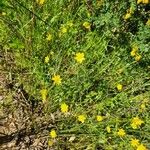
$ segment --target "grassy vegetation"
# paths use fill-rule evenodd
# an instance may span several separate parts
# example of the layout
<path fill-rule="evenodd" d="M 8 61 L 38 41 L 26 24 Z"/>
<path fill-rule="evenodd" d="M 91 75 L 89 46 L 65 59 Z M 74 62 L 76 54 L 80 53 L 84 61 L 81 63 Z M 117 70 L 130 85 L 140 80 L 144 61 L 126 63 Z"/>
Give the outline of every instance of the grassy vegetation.
<path fill-rule="evenodd" d="M 28 101 L 43 102 L 44 107 L 42 111 L 46 121 L 47 114 L 51 114 L 52 118 L 48 146 L 55 149 L 88 150 L 104 149 L 107 150 L 145 150 L 150 148 L 150 106 L 150 42 L 150 17 L 148 8 L 150 5 L 149 1 L 137 1 L 133 0 L 127 1 L 93 0 L 42 0 L 33 1 L 25 0 L 3 0 L 1 3 L 1 21 L 0 25 L 1 31 L 1 35 L 0 40 L 2 44 L 1 51 L 6 56 L 3 64 L 7 63 L 7 53 L 13 54 L 15 64 L 12 65 L 15 72 L 14 77 L 18 85 L 23 85 L 24 90 L 29 94 Z M 138 138 L 139 142 L 134 140 Z"/>

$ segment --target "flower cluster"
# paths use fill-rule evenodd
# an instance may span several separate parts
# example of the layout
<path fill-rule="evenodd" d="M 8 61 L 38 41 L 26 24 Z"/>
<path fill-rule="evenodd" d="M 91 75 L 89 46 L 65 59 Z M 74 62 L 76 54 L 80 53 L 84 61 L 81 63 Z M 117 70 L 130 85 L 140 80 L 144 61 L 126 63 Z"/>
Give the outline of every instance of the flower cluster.
<path fill-rule="evenodd" d="M 130 53 L 132 57 L 134 57 L 136 61 L 140 61 L 141 57 L 140 53 L 139 55 L 138 52 L 138 48 L 135 44 L 132 48 L 131 53 Z"/>
<path fill-rule="evenodd" d="M 142 144 L 140 144 L 139 140 L 135 138 L 133 139 L 132 137 L 131 142 L 131 146 L 135 148 L 137 149 L 135 150 L 147 150 L 147 148 Z"/>

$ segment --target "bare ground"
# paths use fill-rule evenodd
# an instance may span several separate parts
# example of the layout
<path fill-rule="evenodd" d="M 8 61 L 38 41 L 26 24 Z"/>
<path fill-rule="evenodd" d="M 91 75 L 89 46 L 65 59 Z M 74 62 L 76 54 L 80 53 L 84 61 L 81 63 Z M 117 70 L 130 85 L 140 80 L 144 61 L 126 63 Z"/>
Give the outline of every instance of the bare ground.
<path fill-rule="evenodd" d="M 2 54 L 1 53 L 0 60 L 0 150 L 45 150 L 45 149 L 49 150 L 51 149 L 47 146 L 49 131 L 52 126 L 51 121 L 52 123 L 52 120 L 50 116 L 45 116 L 42 112 L 43 107 L 41 102 L 36 103 L 35 101 L 29 101 L 28 98 L 28 93 L 25 92 L 22 85 L 17 85 L 17 84 L 12 76 L 13 76 L 12 65 L 13 62 L 11 58 L 7 56 L 7 62 L 6 60 L 6 56 Z"/>

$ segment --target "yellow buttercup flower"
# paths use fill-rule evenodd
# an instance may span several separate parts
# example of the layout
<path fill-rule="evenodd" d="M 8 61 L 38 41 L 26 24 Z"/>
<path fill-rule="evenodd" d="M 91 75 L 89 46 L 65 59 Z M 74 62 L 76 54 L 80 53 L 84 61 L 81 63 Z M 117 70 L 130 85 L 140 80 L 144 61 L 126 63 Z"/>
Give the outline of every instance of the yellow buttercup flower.
<path fill-rule="evenodd" d="M 120 137 L 126 136 L 124 135 L 126 134 L 124 129 L 119 129 L 117 133 Z"/>
<path fill-rule="evenodd" d="M 52 39 L 52 35 L 49 33 L 48 32 L 46 39 L 47 41 L 51 41 Z"/>
<path fill-rule="evenodd" d="M 138 139 L 131 139 L 131 145 L 134 147 L 136 147 L 140 144 Z"/>
<path fill-rule="evenodd" d="M 149 0 L 143 0 L 144 5 L 145 4 L 148 4 L 149 2 Z"/>
<path fill-rule="evenodd" d="M 84 22 L 83 25 L 85 28 L 90 30 L 91 26 L 92 25 L 88 22 Z"/>
<path fill-rule="evenodd" d="M 45 63 L 48 63 L 49 61 L 49 56 L 46 56 L 45 59 Z"/>
<path fill-rule="evenodd" d="M 86 119 L 85 115 L 79 115 L 78 117 L 78 121 L 81 121 L 79 122 L 84 123 Z"/>
<path fill-rule="evenodd" d="M 147 150 L 147 148 L 142 144 L 140 144 L 137 148 L 137 150 Z"/>
<path fill-rule="evenodd" d="M 66 27 L 62 27 L 61 29 L 61 33 L 66 33 L 67 32 L 67 28 Z"/>
<path fill-rule="evenodd" d="M 62 80 L 60 76 L 61 75 L 54 75 L 52 78 L 52 79 L 54 83 L 55 84 L 60 85 L 61 84 L 61 80 Z"/>
<path fill-rule="evenodd" d="M 139 4 L 143 2 L 143 0 L 137 0 L 137 4 Z"/>
<path fill-rule="evenodd" d="M 100 122 L 101 121 L 103 120 L 103 116 L 98 115 L 97 117 L 96 115 L 96 120 Z"/>
<path fill-rule="evenodd" d="M 63 34 L 67 33 L 67 29 L 63 24 L 60 29 L 59 36 L 60 38 Z"/>
<path fill-rule="evenodd" d="M 68 112 L 68 105 L 66 103 L 62 103 L 64 104 L 61 104 L 61 112 L 65 113 Z"/>
<path fill-rule="evenodd" d="M 45 102 L 46 100 L 47 95 L 48 91 L 46 89 L 42 89 L 40 92 L 42 97 L 42 101 Z"/>
<path fill-rule="evenodd" d="M 56 132 L 53 128 L 50 133 L 51 138 L 56 138 L 57 136 Z"/>
<path fill-rule="evenodd" d="M 141 60 L 140 59 L 143 57 L 141 55 L 137 54 L 135 57 L 135 59 L 137 62 Z"/>
<path fill-rule="evenodd" d="M 117 87 L 118 91 L 122 91 L 123 87 L 121 84 L 117 84 Z"/>
<path fill-rule="evenodd" d="M 138 50 L 138 47 L 137 46 L 133 46 L 132 49 L 131 54 L 132 58 L 134 55 L 135 57 Z"/>
<path fill-rule="evenodd" d="M 140 119 L 138 118 L 140 117 L 134 117 L 131 122 L 131 127 L 134 129 L 136 129 L 141 126 L 142 122 L 143 123 L 145 122 Z"/>
<path fill-rule="evenodd" d="M 110 126 L 107 126 L 106 129 L 109 134 L 111 131 L 111 130 Z"/>
<path fill-rule="evenodd" d="M 39 5 L 43 5 L 45 1 L 46 0 L 36 0 L 36 1 Z"/>
<path fill-rule="evenodd" d="M 82 53 L 78 52 L 78 54 L 77 52 L 74 59 L 79 63 L 81 63 L 85 60 L 84 53 Z"/>
<path fill-rule="evenodd" d="M 135 51 L 131 51 L 131 53 L 130 53 L 132 57 L 136 55 L 136 52 Z"/>
<path fill-rule="evenodd" d="M 124 19 L 126 20 L 130 18 L 131 17 L 131 13 L 127 13 L 126 15 L 125 13 Z"/>

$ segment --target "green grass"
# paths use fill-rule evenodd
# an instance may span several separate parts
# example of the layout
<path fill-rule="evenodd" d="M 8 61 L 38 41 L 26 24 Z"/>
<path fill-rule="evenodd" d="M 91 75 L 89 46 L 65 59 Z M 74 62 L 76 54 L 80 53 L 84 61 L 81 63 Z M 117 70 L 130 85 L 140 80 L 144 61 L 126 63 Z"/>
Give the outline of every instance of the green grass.
<path fill-rule="evenodd" d="M 20 86 L 22 83 L 25 90 L 30 96 L 28 100 L 32 100 L 33 96 L 37 101 L 42 101 L 40 90 L 47 89 L 48 93 L 43 111 L 46 114 L 52 114 L 54 118 L 52 129 L 56 129 L 57 135 L 56 139 L 52 147 L 59 149 L 85 149 L 93 150 L 97 149 L 114 150 L 132 150 L 136 149 L 131 146 L 131 138 L 135 137 L 148 148 L 150 148 L 150 120 L 149 108 L 150 96 L 150 45 L 149 41 L 150 37 L 149 33 L 150 28 L 146 23 L 149 17 L 146 7 L 150 4 L 141 4 L 137 5 L 135 0 L 128 2 L 120 1 L 112 2 L 107 0 L 98 4 L 96 1 L 90 2 L 74 0 L 61 0 L 57 1 L 47 0 L 40 6 L 34 1 L 30 1 L 24 0 L 20 1 L 14 0 L 7 0 L 2 2 L 1 12 L 5 12 L 6 14 L 1 13 L 1 37 L 2 47 L 1 51 L 7 56 L 8 52 L 12 53 L 15 61 L 14 67 L 16 71 L 15 78 Z M 137 116 L 145 122 L 137 129 L 131 128 L 131 119 Z M 138 61 L 130 55 L 133 45 L 137 45 L 139 54 L 142 58 Z M 86 58 L 80 65 L 74 58 L 76 53 L 83 52 Z M 53 84 L 52 78 L 56 73 L 62 78 L 62 83 L 58 85 Z M 60 112 L 60 105 L 65 102 L 69 107 L 69 111 L 66 115 Z M 135 11 L 127 21 L 122 18 L 130 7 Z M 85 122 L 81 123 L 77 120 L 77 116 L 82 114 L 86 116 Z M 116 134 L 120 128 L 124 129 L 127 135 L 120 137 Z M 90 30 L 86 29 L 82 24 L 87 21 L 92 25 Z M 96 115 L 101 115 L 105 118 L 100 123 L 96 119 Z M 49 32 L 52 36 L 52 40 L 47 42 L 46 38 Z M 120 91 L 117 90 L 117 84 L 123 85 L 123 89 Z M 60 33 L 63 26 L 67 29 L 67 33 Z M 49 63 L 44 62 L 46 55 L 50 58 Z M 111 131 L 109 134 L 106 129 L 107 125 L 111 127 Z M 141 104 L 144 104 L 145 108 L 141 110 Z M 72 141 L 68 141 L 72 137 L 76 138 Z M 73 26 L 68 26 L 71 21 Z"/>

